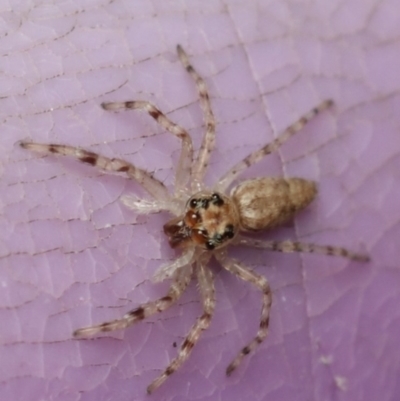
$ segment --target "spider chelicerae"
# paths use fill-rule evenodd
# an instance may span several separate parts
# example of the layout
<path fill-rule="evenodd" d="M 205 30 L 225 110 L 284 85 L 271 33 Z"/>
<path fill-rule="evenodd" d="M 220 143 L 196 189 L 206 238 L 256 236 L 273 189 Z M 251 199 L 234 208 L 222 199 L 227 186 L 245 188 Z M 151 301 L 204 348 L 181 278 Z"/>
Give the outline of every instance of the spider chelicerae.
<path fill-rule="evenodd" d="M 103 332 L 123 329 L 154 314 L 164 311 L 177 301 L 186 289 L 194 273 L 197 278 L 202 298 L 203 312 L 197 319 L 181 345 L 177 356 L 168 366 L 147 388 L 148 393 L 153 392 L 173 373 L 179 368 L 188 357 L 203 331 L 209 327 L 215 308 L 215 294 L 213 274 L 208 265 L 212 256 L 228 271 L 254 286 L 262 292 L 262 304 L 260 324 L 255 338 L 243 348 L 228 366 L 226 372 L 228 376 L 238 367 L 244 357 L 255 349 L 267 336 L 272 296 L 267 279 L 248 268 L 243 264 L 227 255 L 228 245 L 239 245 L 281 252 L 305 252 L 339 256 L 360 261 L 369 261 L 368 256 L 351 252 L 343 248 L 302 243 L 295 241 L 270 241 L 253 239 L 242 234 L 270 229 L 292 219 L 296 213 L 304 208 L 315 198 L 317 190 L 314 182 L 298 178 L 279 178 L 265 177 L 243 181 L 227 193 L 228 188 L 245 169 L 258 162 L 265 156 L 275 151 L 319 113 L 333 105 L 331 100 L 324 101 L 307 113 L 268 144 L 250 154 L 234 166 L 210 189 L 202 182 L 215 142 L 215 129 L 216 123 L 205 82 L 191 65 L 188 56 L 179 44 L 177 50 L 179 59 L 195 83 L 204 115 L 206 131 L 198 155 L 195 159 L 191 138 L 186 130 L 174 123 L 152 104 L 146 101 L 134 101 L 102 103 L 103 109 L 112 111 L 136 109 L 147 111 L 164 129 L 182 140 L 182 147 L 176 173 L 174 190 L 171 195 L 164 184 L 148 172 L 122 159 L 110 158 L 79 148 L 66 145 L 20 142 L 21 147 L 40 153 L 66 155 L 109 172 L 124 172 L 130 178 L 134 179 L 152 196 L 152 200 L 145 200 L 132 196 L 126 196 L 121 199 L 124 204 L 138 213 L 170 212 L 174 217 L 162 227 L 171 247 L 180 249 L 183 253 L 173 261 L 163 266 L 155 273 L 154 280 L 158 282 L 168 279 L 173 279 L 167 294 L 160 299 L 143 304 L 125 314 L 122 318 L 97 325 L 78 329 L 73 333 L 74 337 L 88 337 Z"/>

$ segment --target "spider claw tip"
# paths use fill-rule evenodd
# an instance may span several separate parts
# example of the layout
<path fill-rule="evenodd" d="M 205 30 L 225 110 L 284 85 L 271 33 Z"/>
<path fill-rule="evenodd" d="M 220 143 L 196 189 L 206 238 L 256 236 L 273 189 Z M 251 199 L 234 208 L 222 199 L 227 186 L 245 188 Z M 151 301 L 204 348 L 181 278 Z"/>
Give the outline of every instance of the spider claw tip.
<path fill-rule="evenodd" d="M 17 142 L 17 146 L 18 145 L 23 148 L 25 149 L 29 147 L 29 142 L 22 141 L 18 141 L 20 142 Z"/>
<path fill-rule="evenodd" d="M 371 258 L 367 255 L 357 255 L 357 256 L 356 260 L 362 262 L 367 262 L 371 261 Z"/>
<path fill-rule="evenodd" d="M 72 334 L 74 338 L 82 337 L 83 333 L 82 329 L 78 329 L 74 331 L 73 332 Z"/>
<path fill-rule="evenodd" d="M 234 370 L 234 368 L 230 365 L 229 365 L 226 370 L 226 375 L 229 376 L 231 375 Z"/>

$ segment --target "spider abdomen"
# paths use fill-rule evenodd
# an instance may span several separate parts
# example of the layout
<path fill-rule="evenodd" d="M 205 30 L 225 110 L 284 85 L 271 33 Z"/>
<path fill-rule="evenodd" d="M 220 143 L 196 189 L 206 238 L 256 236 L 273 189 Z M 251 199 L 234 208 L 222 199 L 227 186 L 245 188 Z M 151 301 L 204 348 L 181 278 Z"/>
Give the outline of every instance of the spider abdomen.
<path fill-rule="evenodd" d="M 231 195 L 238 208 L 240 219 L 241 229 L 249 231 L 257 231 L 272 228 L 281 224 L 293 218 L 296 213 L 304 208 L 315 198 L 317 191 L 316 186 L 314 182 L 298 178 L 279 178 L 268 177 L 245 181 L 233 189 Z"/>

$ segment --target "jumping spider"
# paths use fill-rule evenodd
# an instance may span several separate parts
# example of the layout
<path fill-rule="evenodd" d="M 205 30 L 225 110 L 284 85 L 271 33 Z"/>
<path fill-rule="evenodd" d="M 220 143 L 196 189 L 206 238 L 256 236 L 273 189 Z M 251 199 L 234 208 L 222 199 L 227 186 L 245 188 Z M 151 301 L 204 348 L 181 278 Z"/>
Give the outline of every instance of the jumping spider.
<path fill-rule="evenodd" d="M 151 103 L 144 101 L 134 101 L 102 103 L 104 110 L 120 110 L 137 109 L 146 111 L 167 131 L 181 139 L 182 147 L 175 178 L 175 190 L 171 195 L 164 184 L 149 173 L 121 159 L 107 157 L 75 147 L 64 145 L 21 142 L 23 148 L 42 153 L 67 155 L 107 171 L 126 173 L 128 177 L 136 180 L 152 196 L 153 200 L 141 200 L 131 196 L 121 198 L 124 204 L 139 213 L 167 211 L 176 217 L 164 224 L 164 231 L 172 248 L 181 248 L 182 254 L 176 260 L 160 268 L 154 276 L 156 283 L 172 277 L 172 283 L 167 294 L 160 299 L 146 303 L 127 313 L 120 319 L 93 326 L 78 329 L 73 333 L 74 337 L 86 337 L 109 331 L 123 329 L 156 313 L 164 311 L 177 301 L 189 284 L 193 273 L 197 275 L 204 311 L 191 328 L 176 357 L 158 378 L 148 386 L 147 391 L 151 393 L 182 365 L 199 339 L 201 332 L 209 327 L 215 306 L 215 292 L 212 272 L 207 266 L 211 257 L 215 257 L 222 267 L 259 289 L 263 296 L 260 325 L 256 337 L 241 350 L 227 368 L 226 373 L 231 374 L 239 365 L 244 357 L 256 348 L 265 338 L 268 332 L 269 316 L 272 299 L 271 290 L 266 278 L 250 270 L 241 263 L 227 255 L 227 245 L 241 245 L 281 252 L 305 252 L 339 256 L 360 261 L 368 261 L 368 256 L 354 253 L 342 248 L 288 241 L 269 241 L 257 240 L 244 236 L 241 232 L 257 232 L 275 227 L 291 219 L 315 198 L 317 191 L 315 183 L 299 178 L 258 178 L 245 181 L 227 192 L 228 187 L 246 169 L 277 149 L 318 114 L 334 104 L 331 100 L 324 101 L 307 113 L 270 143 L 253 152 L 234 166 L 210 189 L 203 184 L 203 179 L 215 141 L 215 120 L 205 82 L 190 64 L 188 56 L 179 44 L 177 50 L 180 61 L 195 82 L 205 119 L 206 131 L 197 158 L 194 159 L 192 141 L 186 130 L 174 123 Z"/>

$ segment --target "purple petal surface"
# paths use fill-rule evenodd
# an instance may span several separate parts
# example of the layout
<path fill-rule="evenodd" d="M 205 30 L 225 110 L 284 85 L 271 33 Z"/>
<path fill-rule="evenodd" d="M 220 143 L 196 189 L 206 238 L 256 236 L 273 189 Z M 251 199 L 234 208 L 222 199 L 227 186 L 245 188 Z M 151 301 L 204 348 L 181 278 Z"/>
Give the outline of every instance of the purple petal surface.
<path fill-rule="evenodd" d="M 144 194 L 137 184 L 119 176 L 107 175 L 72 160 L 34 155 L 15 146 L 18 140 L 71 144 L 132 161 L 171 185 L 180 144 L 142 112 L 108 113 L 98 107 L 102 101 L 148 99 L 189 131 L 198 147 L 204 127 L 194 85 L 175 57 L 176 44 L 181 43 L 208 85 L 218 123 L 217 142 L 206 180 L 211 184 L 243 156 L 274 138 L 279 132 L 325 98 L 334 98 L 337 107 L 322 114 L 276 153 L 244 173 L 243 178 L 271 175 L 299 176 L 319 182 L 319 198 L 289 226 L 270 233 L 264 238 L 291 239 L 341 246 L 371 254 L 372 260 L 368 265 L 315 255 L 282 255 L 247 249 L 232 249 L 232 254 L 269 279 L 274 297 L 268 339 L 227 379 L 224 368 L 257 331 L 261 297 L 257 291 L 215 266 L 218 305 L 210 329 L 203 335 L 188 362 L 151 397 L 164 400 L 277 400 L 395 400 L 400 398 L 400 318 L 399 222 L 400 214 L 400 91 L 400 7 L 397 0 L 364 0 L 299 2 L 295 0 L 203 2 L 124 1 L 104 2 L 96 0 L 80 2 L 23 2 L 1 9 L 0 62 L 1 163 L 0 200 L 0 400 L 117 401 L 149 399 L 144 390 L 174 356 L 184 336 L 201 310 L 195 284 L 191 286 L 177 305 L 161 315 L 126 330 L 91 340 L 71 340 L 74 329 L 116 318 L 140 303 L 163 296 L 169 284 L 152 284 L 150 279 L 157 266 L 174 257 L 160 229 L 168 215 L 138 216 L 124 207 L 118 198 L 128 193 Z"/>

